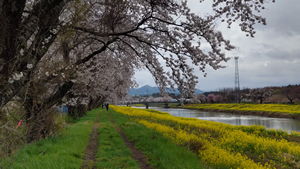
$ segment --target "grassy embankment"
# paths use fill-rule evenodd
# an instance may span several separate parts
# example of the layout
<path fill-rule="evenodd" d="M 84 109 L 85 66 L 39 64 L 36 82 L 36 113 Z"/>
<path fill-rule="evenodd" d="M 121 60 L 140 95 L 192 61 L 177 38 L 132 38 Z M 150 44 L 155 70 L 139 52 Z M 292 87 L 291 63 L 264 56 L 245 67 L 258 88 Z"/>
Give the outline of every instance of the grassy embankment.
<path fill-rule="evenodd" d="M 174 143 L 192 151 L 199 156 L 200 161 L 212 167 L 221 168 L 300 168 L 300 132 L 294 132 L 290 134 L 284 131 L 268 130 L 262 126 L 232 126 L 232 125 L 190 118 L 175 117 L 165 113 L 161 113 L 157 111 L 152 111 L 123 107 L 112 107 L 115 111 L 129 116 L 134 121 L 144 125 L 161 133 Z"/>
<path fill-rule="evenodd" d="M 108 117 L 104 109 L 96 109 L 91 111 L 84 117 L 67 126 L 65 130 L 58 136 L 45 139 L 35 143 L 30 144 L 25 147 L 21 148 L 18 152 L 7 158 L 0 159 L 0 168 L 50 168 L 79 168 L 83 165 L 84 159 L 84 153 L 89 141 L 92 130 L 92 127 L 98 114 L 100 113 L 99 124 L 98 130 L 100 134 L 98 139 L 99 141 L 98 152 L 96 158 L 96 166 L 99 168 L 139 168 L 137 161 L 133 160 L 131 152 L 124 144 L 122 138 L 117 132 Z M 142 151 L 149 160 L 153 168 L 203 168 L 199 161 L 197 155 L 183 148 L 172 143 L 160 133 L 154 130 L 145 127 L 145 126 L 129 120 L 128 116 L 114 112 L 113 110 L 108 110 L 115 123 L 124 130 L 123 131 L 131 141 L 135 142 L 135 146 Z"/>
<path fill-rule="evenodd" d="M 257 115 L 261 116 L 278 117 L 287 118 L 300 119 L 300 105 L 274 104 L 251 104 L 241 103 L 238 103 L 234 104 L 192 104 L 183 106 L 179 106 L 182 108 L 195 109 L 199 110 L 212 111 L 219 111 L 231 113 L 250 115 Z"/>
<path fill-rule="evenodd" d="M 282 168 L 300 168 L 300 133 L 295 132 L 291 135 L 284 131 L 268 130 L 261 126 L 237 126 L 188 118 L 175 117 L 168 114 L 153 110 L 144 110 L 125 107 L 117 107 L 111 106 L 117 113 L 111 110 L 108 112 L 114 121 L 123 131 L 131 141 L 135 142 L 135 147 L 141 150 L 148 159 L 153 168 L 203 168 L 202 162 L 211 167 L 222 168 L 267 168 L 271 167 Z M 97 109 L 87 113 L 87 115 L 66 128 L 61 135 L 42 140 L 39 142 L 31 144 L 21 149 L 15 154 L 8 158 L 0 160 L 0 164 L 1 168 L 78 168 L 83 165 L 84 151 L 88 143 L 90 134 L 97 115 L 101 110 Z M 97 167 L 104 168 L 138 168 L 136 161 L 132 159 L 131 153 L 128 148 L 124 146 L 123 141 L 112 125 L 104 110 L 102 109 L 99 122 L 99 143 L 97 158 Z"/>
<path fill-rule="evenodd" d="M 153 168 L 159 168 L 163 169 L 176 168 L 191 168 L 195 169 L 200 168 L 204 168 L 196 154 L 192 153 L 192 152 L 185 149 L 185 148 L 172 143 L 165 137 L 164 138 L 163 134 L 156 131 L 148 128 L 143 125 L 138 123 L 134 121 L 131 121 L 127 115 L 120 114 L 110 110 L 109 112 L 114 121 L 123 131 L 129 140 L 135 143 L 135 148 L 140 149 L 147 158 L 148 156 L 148 160 L 152 167 Z M 100 160 L 101 163 L 101 157 Z"/>
<path fill-rule="evenodd" d="M 94 110 L 87 112 L 86 116 L 82 118 L 67 126 L 61 134 L 57 136 L 44 139 L 38 142 L 30 144 L 25 147 L 20 149 L 19 151 L 8 158 L 0 159 L 0 168 L 20 168 L 24 169 L 43 168 L 79 168 L 83 163 L 84 156 L 84 152 L 89 142 L 90 136 L 91 131 L 92 133 L 92 127 L 94 123 L 98 113 L 100 109 L 94 109 Z"/>

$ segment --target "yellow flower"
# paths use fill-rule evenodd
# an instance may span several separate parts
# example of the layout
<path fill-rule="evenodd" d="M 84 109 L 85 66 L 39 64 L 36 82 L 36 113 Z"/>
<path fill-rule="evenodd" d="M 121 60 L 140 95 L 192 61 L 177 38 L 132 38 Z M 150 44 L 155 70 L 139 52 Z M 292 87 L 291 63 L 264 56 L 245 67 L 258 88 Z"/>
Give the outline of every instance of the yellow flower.
<path fill-rule="evenodd" d="M 193 118 L 174 117 L 166 113 L 162 113 L 157 111 L 150 111 L 139 109 L 124 107 L 111 106 L 115 111 L 129 116 L 133 119 L 149 128 L 153 129 L 164 134 L 164 136 L 168 138 L 178 145 L 183 145 L 190 146 L 197 150 L 198 153 L 201 160 L 211 166 L 218 168 L 272 168 L 272 164 L 274 164 L 271 160 L 263 165 L 260 163 L 256 163 L 246 155 L 251 152 L 259 156 L 259 159 L 268 160 L 266 157 L 266 152 L 275 159 L 282 153 L 288 154 L 292 156 L 296 159 L 300 158 L 300 145 L 292 142 L 289 142 L 283 139 L 280 140 L 258 136 L 262 133 L 271 132 L 276 134 L 287 135 L 289 134 L 286 132 L 279 132 L 275 130 L 268 130 L 261 126 L 237 126 L 209 121 L 205 121 Z M 293 135 L 300 134 L 296 132 Z"/>

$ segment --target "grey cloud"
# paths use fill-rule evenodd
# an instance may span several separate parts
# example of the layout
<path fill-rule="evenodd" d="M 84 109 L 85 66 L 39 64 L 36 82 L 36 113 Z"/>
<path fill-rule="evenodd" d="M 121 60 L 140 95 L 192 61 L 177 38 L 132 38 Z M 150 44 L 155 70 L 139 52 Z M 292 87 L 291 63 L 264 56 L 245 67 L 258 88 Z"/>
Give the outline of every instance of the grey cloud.
<path fill-rule="evenodd" d="M 291 84 L 300 84 L 300 78 L 299 74 L 300 70 L 300 12 L 300 0 L 276 0 L 276 2 L 267 4 L 265 11 L 261 12 L 261 15 L 267 18 L 267 25 L 265 26 L 258 24 L 254 26 L 257 32 L 255 38 L 247 38 L 244 33 L 240 31 L 239 27 L 233 25 L 231 29 L 227 29 L 225 25 L 220 25 L 217 29 L 223 32 L 225 38 L 230 40 L 232 44 L 237 46 L 237 49 L 232 51 L 226 52 L 227 57 L 240 56 L 239 63 L 240 86 L 252 88 L 270 86 L 281 86 Z M 233 58 L 226 63 L 221 64 L 229 67 L 223 69 L 213 70 L 208 66 L 206 67 L 207 77 L 203 77 L 203 73 L 201 72 L 195 67 L 195 73 L 199 78 L 199 82 L 196 87 L 202 90 L 210 91 L 225 87 L 234 87 L 234 79 L 235 63 Z M 143 83 L 147 82 L 150 85 L 154 86 L 154 81 L 150 82 L 149 79 L 152 79 L 151 74 L 148 79 L 146 74 L 142 74 L 143 77 L 137 78 L 138 83 Z M 200 9 L 197 10 L 198 0 L 195 1 L 196 5 L 189 1 L 195 11 L 196 12 L 203 16 Z M 208 1 L 205 5 L 212 5 Z"/>
<path fill-rule="evenodd" d="M 280 34 L 284 36 L 293 36 L 300 33 L 300 29 L 298 29 L 300 26 L 300 18 L 299 20 L 300 12 L 300 5 L 299 0 L 276 0 L 276 2 L 275 3 L 271 3 L 266 6 L 267 7 L 265 11 L 262 11 L 262 15 L 267 18 L 267 27 L 269 28 L 261 27 L 264 29 L 274 29 L 280 36 Z"/>

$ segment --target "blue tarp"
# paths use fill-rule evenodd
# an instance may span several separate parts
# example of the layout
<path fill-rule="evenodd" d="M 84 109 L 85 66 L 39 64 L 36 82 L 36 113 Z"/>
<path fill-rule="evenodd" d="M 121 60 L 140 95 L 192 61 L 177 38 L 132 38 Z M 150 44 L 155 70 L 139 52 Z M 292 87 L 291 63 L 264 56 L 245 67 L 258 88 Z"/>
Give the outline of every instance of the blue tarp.
<path fill-rule="evenodd" d="M 64 105 L 60 105 L 62 106 L 57 107 L 57 112 L 66 113 L 68 113 L 68 108 Z"/>

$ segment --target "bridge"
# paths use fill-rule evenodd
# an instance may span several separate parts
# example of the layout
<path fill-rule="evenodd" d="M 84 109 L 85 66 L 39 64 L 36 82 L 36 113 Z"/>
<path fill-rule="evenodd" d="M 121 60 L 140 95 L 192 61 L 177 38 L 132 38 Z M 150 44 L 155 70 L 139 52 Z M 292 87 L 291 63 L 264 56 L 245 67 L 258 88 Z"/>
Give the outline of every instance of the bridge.
<path fill-rule="evenodd" d="M 175 104 L 173 103 L 178 104 L 180 104 L 180 102 L 148 102 L 143 101 L 139 102 L 126 102 L 126 104 L 127 106 L 135 104 L 144 104 L 147 110 L 150 106 L 153 107 L 163 105 L 164 105 L 165 108 L 170 108 L 168 105 L 172 103 Z"/>

